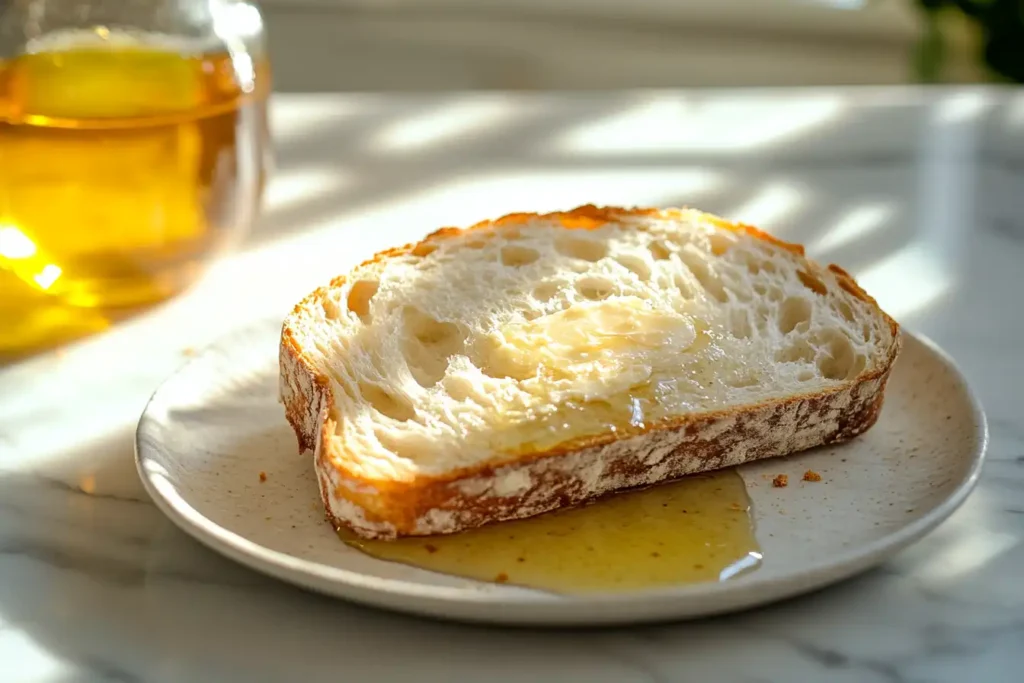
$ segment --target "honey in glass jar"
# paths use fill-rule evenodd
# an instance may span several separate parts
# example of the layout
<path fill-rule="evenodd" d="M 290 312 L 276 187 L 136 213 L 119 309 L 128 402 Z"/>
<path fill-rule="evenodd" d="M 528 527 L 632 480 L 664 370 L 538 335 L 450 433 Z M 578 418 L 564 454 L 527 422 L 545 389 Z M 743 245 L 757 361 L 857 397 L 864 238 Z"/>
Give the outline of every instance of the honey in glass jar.
<path fill-rule="evenodd" d="M 83 27 L 55 20 L 55 28 L 25 40 L 20 50 L 0 62 L 0 354 L 24 350 L 105 326 L 108 310 L 152 303 L 180 291 L 196 278 L 207 261 L 253 223 L 265 180 L 268 145 L 266 107 L 269 90 L 269 66 L 252 31 L 261 34 L 258 13 L 244 2 L 191 2 L 189 31 L 145 30 L 146 10 L 133 3 L 29 2 L 24 6 L 97 8 L 96 18 L 107 22 Z M 122 14 L 143 29 L 114 21 Z"/>

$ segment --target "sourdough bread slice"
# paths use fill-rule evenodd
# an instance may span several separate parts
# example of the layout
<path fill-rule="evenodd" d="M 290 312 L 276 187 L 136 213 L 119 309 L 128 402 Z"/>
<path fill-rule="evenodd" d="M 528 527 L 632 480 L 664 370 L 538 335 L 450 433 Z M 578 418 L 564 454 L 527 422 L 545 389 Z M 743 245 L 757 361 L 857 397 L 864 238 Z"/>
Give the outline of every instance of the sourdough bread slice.
<path fill-rule="evenodd" d="M 585 206 L 566 213 L 511 215 L 464 230 L 443 229 L 419 243 L 384 252 L 305 298 L 284 321 L 280 351 L 280 396 L 303 451 L 311 450 L 328 519 L 365 537 L 450 533 L 485 523 L 534 515 L 616 491 L 848 439 L 872 426 L 881 408 L 885 384 L 901 345 L 898 325 L 838 266 L 824 268 L 804 257 L 802 248 L 695 210 L 614 209 Z"/>

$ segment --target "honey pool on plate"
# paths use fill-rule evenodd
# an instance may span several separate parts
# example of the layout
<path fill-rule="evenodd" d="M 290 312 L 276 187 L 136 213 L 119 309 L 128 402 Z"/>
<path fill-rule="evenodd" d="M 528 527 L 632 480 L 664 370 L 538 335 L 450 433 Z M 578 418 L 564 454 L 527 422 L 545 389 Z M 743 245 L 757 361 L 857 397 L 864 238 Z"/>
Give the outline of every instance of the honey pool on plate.
<path fill-rule="evenodd" d="M 341 536 L 348 544 L 376 558 L 404 563 L 429 570 L 478 580 L 513 584 L 561 593 L 615 592 L 682 584 L 725 580 L 758 567 L 762 553 L 755 537 L 749 501 L 742 478 L 732 469 L 692 476 L 666 484 L 610 496 L 586 506 L 557 511 L 527 519 L 493 524 L 453 535 L 404 538 L 392 541 L 359 539 L 344 531 Z"/>
<path fill-rule="evenodd" d="M 265 62 L 238 62 L 225 52 L 183 54 L 140 38 L 88 32 L 67 37 L 58 49 L 23 55 L 0 63 L 0 302 L 22 302 L 4 315 L 18 323 L 0 333 L 0 350 L 33 343 L 34 339 L 5 337 L 31 325 L 32 298 L 40 294 L 60 303 L 80 307 L 132 306 L 159 300 L 183 288 L 197 275 L 199 267 L 233 232 L 251 222 L 263 186 L 267 146 L 266 103 L 270 76 Z"/>

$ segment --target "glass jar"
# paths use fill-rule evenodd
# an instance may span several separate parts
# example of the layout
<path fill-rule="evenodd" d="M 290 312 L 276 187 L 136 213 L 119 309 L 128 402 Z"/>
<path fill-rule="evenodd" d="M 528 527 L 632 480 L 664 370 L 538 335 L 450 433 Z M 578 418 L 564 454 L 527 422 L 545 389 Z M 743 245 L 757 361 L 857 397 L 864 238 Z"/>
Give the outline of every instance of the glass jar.
<path fill-rule="evenodd" d="M 269 136 L 266 111 L 271 82 L 259 9 L 244 0 L 15 0 L 0 12 L 0 356 L 26 351 L 106 326 L 115 310 L 157 302 L 188 287 L 214 255 L 245 233 L 256 217 L 269 165 Z"/>

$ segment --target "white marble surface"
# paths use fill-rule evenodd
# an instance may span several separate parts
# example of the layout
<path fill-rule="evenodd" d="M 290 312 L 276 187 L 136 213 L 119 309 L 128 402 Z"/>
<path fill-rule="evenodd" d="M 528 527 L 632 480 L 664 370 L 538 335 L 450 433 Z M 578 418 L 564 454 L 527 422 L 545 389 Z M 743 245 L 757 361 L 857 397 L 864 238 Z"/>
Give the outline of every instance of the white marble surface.
<path fill-rule="evenodd" d="M 672 681 L 996 682 L 1021 680 L 1024 654 L 1024 339 L 1024 94 L 1010 90 L 858 90 L 644 93 L 560 96 L 280 97 L 275 113 L 280 165 L 266 216 L 243 249 L 224 259 L 192 292 L 98 337 L 0 369 L 0 680 L 57 683 L 76 681 Z M 745 614 L 686 624 L 571 632 L 497 630 L 423 621 L 369 610 L 308 594 L 236 567 L 187 539 L 156 511 L 141 489 L 132 460 L 131 432 L 148 395 L 193 349 L 260 316 L 281 316 L 298 293 L 378 249 L 446 223 L 460 224 L 513 209 L 547 209 L 581 203 L 689 203 L 764 226 L 783 237 L 806 242 L 815 254 L 848 266 L 908 328 L 931 336 L 958 360 L 987 407 L 991 431 L 990 455 L 980 487 L 960 512 L 936 532 L 868 575 L 813 595 Z"/>

